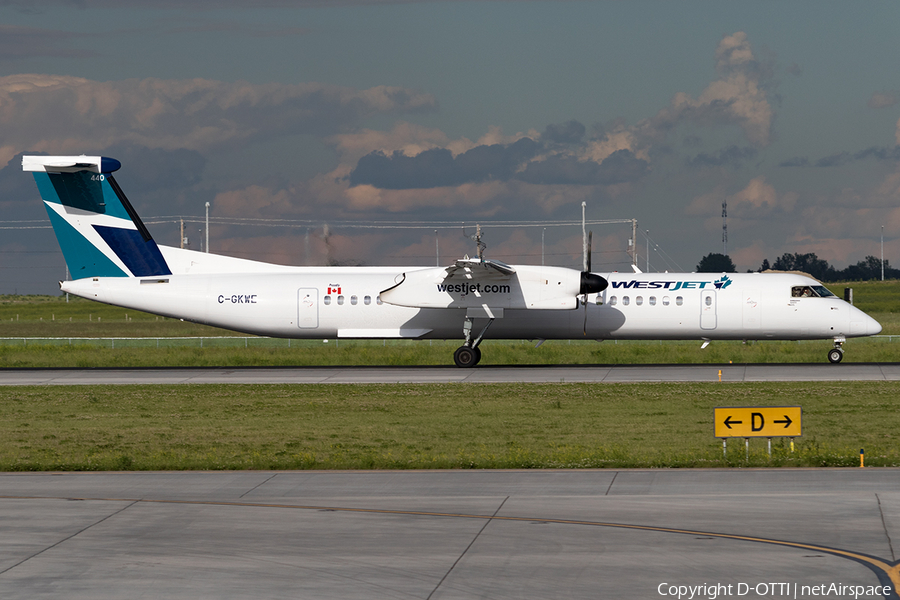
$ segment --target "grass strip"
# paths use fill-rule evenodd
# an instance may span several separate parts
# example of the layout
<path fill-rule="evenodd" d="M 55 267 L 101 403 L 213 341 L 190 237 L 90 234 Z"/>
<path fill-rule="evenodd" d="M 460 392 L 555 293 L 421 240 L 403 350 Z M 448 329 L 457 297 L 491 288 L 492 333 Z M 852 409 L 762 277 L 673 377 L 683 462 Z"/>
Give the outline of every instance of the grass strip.
<path fill-rule="evenodd" d="M 459 340 L 343 340 L 324 343 L 320 340 L 290 340 L 263 338 L 206 338 L 187 340 L 75 340 L 69 345 L 66 340 L 5 340 L 0 343 L 0 368 L 80 368 L 117 366 L 122 367 L 287 366 L 377 366 L 449 365 Z M 530 341 L 487 340 L 482 344 L 483 358 L 480 366 L 528 364 L 687 364 L 825 363 L 830 341 L 772 342 L 715 341 L 703 350 L 699 341 L 547 341 L 538 348 Z M 900 336 L 893 338 L 866 338 L 850 340 L 845 346 L 845 362 L 887 363 L 900 361 Z"/>
<path fill-rule="evenodd" d="M 834 383 L 640 384 L 428 384 L 392 385 L 228 385 L 23 387 L 5 388 L 0 399 L 0 471 L 78 470 L 285 469 L 575 468 L 859 466 L 859 449 L 866 449 L 866 466 L 900 466 L 900 447 L 897 443 L 900 414 L 895 408 L 900 382 L 842 382 Z M 765 439 L 751 440 L 751 457 L 745 460 L 743 439 L 733 439 L 724 457 L 721 440 L 713 438 L 713 408 L 719 406 L 773 406 L 801 404 L 803 408 L 803 437 L 796 439 L 793 454 L 786 439 L 774 438 L 772 459 L 767 456 Z"/>

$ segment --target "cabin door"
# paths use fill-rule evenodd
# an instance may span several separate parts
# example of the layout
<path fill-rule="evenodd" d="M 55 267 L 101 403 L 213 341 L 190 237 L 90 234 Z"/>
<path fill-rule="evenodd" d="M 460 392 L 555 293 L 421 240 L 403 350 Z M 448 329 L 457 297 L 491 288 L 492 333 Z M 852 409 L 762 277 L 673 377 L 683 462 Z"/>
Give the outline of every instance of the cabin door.
<path fill-rule="evenodd" d="M 299 328 L 318 328 L 318 290 L 315 288 L 300 288 L 298 291 L 298 319 L 297 323 Z"/>
<path fill-rule="evenodd" d="M 710 330 L 715 329 L 717 325 L 716 306 L 716 292 L 713 290 L 701 290 L 701 312 L 700 323 L 701 329 Z"/>

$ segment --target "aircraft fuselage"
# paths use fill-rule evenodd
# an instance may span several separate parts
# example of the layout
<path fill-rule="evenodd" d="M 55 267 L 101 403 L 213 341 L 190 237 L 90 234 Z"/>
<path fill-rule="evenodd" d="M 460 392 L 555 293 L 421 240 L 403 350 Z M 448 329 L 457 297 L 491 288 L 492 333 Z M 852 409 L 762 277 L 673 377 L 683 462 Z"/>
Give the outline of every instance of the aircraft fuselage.
<path fill-rule="evenodd" d="M 610 286 L 601 293 L 587 295 L 586 302 L 567 310 L 509 309 L 500 312 L 486 337 L 490 339 L 824 339 L 873 335 L 882 329 L 874 319 L 837 297 L 804 297 L 791 294 L 797 287 L 820 286 L 818 282 L 802 275 L 783 273 L 727 274 L 723 283 L 721 274 L 685 273 L 603 273 Z M 282 268 L 275 272 L 187 274 L 142 278 L 100 277 L 64 282 L 61 289 L 93 300 L 228 329 L 266 336 L 294 338 L 388 338 L 459 339 L 467 313 L 467 308 L 415 308 L 390 304 L 381 300 L 380 293 L 394 286 L 403 273 L 412 273 L 422 267 Z M 490 294 L 483 294 L 486 306 L 491 304 Z M 474 291 L 460 288 L 460 296 Z"/>

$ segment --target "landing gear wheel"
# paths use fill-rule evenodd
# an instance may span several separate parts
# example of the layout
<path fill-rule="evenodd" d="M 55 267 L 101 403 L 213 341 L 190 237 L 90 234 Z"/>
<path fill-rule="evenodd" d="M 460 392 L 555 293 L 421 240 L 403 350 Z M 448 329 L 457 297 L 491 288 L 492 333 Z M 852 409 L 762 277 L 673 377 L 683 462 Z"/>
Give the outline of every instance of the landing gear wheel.
<path fill-rule="evenodd" d="M 466 368 L 474 367 L 479 361 L 481 356 L 480 350 L 467 346 L 462 346 L 454 352 L 454 360 L 457 367 Z"/>
<path fill-rule="evenodd" d="M 830 363 L 836 364 L 841 362 L 843 357 L 843 351 L 839 348 L 832 348 L 828 353 L 828 359 Z"/>

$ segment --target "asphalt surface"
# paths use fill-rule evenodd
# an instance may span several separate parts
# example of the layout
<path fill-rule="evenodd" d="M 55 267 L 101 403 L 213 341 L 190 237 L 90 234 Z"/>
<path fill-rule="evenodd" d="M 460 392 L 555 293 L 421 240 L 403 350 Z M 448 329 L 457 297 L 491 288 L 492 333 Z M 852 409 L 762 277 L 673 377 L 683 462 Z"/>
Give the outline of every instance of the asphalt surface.
<path fill-rule="evenodd" d="M 559 382 L 613 383 L 630 382 L 693 382 L 720 381 L 734 382 L 753 381 L 900 381 L 900 363 L 876 364 L 846 363 L 839 364 L 671 365 L 529 366 L 481 366 L 470 369 L 461 369 L 454 366 L 428 367 L 331 367 L 225 368 L 55 369 L 0 369 L 0 385 L 48 385 L 230 383 L 256 384 L 265 383 L 483 383 L 516 382 L 548 383 Z"/>
<path fill-rule="evenodd" d="M 713 584 L 718 598 L 852 598 L 855 594 L 814 593 L 814 586 L 860 586 L 856 598 L 886 598 L 874 586 L 896 585 L 896 550 L 900 534 L 900 469 L 845 469 L 805 470 L 465 471 L 393 472 L 229 472 L 0 474 L 0 599 L 238 598 L 441 599 L 453 598 L 578 599 L 678 598 L 678 586 L 708 586 L 698 597 L 709 598 Z"/>

